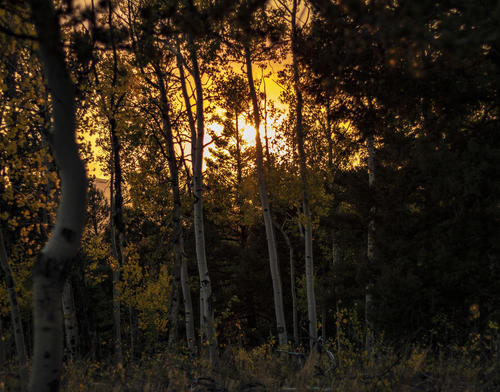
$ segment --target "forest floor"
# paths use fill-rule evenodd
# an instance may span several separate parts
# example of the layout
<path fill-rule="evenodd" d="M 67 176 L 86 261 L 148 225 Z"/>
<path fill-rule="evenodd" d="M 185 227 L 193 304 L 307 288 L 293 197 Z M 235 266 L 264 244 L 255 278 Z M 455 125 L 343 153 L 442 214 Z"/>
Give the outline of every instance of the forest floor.
<path fill-rule="evenodd" d="M 307 356 L 277 351 L 268 344 L 249 350 L 237 347 L 225 348 L 214 367 L 207 361 L 184 354 L 165 354 L 150 355 L 140 360 L 130 361 L 123 367 L 112 366 L 108 364 L 83 360 L 66 363 L 62 379 L 62 390 L 69 392 L 107 392 L 122 391 L 131 392 L 190 391 L 204 392 L 323 391 L 358 391 L 445 392 L 472 391 L 489 392 L 500 391 L 500 362 L 497 355 L 483 350 L 479 352 L 463 346 L 448 347 L 438 353 L 426 348 L 409 346 L 397 351 L 380 347 L 369 357 L 366 352 L 356 353 L 350 350 L 334 351 L 335 360 L 324 352 Z M 13 365 L 0 368 L 0 391 L 20 391 L 16 369 Z"/>

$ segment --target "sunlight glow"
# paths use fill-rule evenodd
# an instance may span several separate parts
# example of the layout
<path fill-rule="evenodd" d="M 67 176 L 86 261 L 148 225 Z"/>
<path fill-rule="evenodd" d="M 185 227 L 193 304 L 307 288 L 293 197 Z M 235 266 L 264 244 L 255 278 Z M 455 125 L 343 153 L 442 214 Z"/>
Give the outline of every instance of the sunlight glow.
<path fill-rule="evenodd" d="M 252 146 L 255 145 L 256 130 L 255 129 L 253 125 L 245 123 L 241 130 L 240 129 L 240 133 L 247 144 Z M 263 129 L 261 129 L 261 137 L 262 135 Z"/>

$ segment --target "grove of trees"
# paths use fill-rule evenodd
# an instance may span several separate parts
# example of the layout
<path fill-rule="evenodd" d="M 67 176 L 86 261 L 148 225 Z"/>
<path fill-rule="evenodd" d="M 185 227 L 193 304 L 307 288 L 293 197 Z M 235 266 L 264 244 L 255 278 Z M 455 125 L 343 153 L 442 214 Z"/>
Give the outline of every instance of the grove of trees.
<path fill-rule="evenodd" d="M 444 374 L 485 392 L 500 387 L 500 132 L 500 6 L 497 1 L 319 0 L 0 0 L 0 389 L 40 391 L 93 390 L 111 380 L 123 390 L 184 390 L 188 384 L 201 390 L 299 390 L 397 390 L 401 384 L 435 386 Z M 219 380 L 233 366 L 252 375 L 245 389 Z M 78 383 L 101 366 L 108 368 L 94 384 Z M 143 384 L 126 389 L 133 368 Z M 152 362 L 174 363 L 154 376 Z M 267 381 L 258 378 L 258 357 L 264 372 L 276 372 Z M 232 379 L 242 383 L 245 376 L 235 370 Z M 414 370 L 397 374 L 401 364 Z"/>

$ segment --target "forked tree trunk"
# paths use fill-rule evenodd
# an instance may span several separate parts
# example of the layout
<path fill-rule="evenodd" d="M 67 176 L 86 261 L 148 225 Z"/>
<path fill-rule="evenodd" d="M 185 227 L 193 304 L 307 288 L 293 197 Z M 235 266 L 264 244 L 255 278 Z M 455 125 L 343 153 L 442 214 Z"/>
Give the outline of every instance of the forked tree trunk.
<path fill-rule="evenodd" d="M 27 378 L 26 355 L 26 349 L 23 329 L 20 311 L 18 301 L 15 282 L 12 270 L 8 262 L 8 257 L 2 230 L 0 228 L 0 265 L 4 273 L 6 286 L 8 294 L 10 306 L 11 319 L 14 332 L 16 351 L 19 367 L 20 380 L 24 383 Z"/>
<path fill-rule="evenodd" d="M 371 292 L 373 288 L 373 277 L 369 275 L 365 291 L 365 313 L 366 335 L 365 348 L 367 352 L 371 352 L 374 338 L 373 319 L 373 297 Z M 367 233 L 367 258 L 369 271 L 371 268 L 375 255 L 375 205 L 371 205 L 369 216 L 370 214 Z M 375 183 L 375 158 L 374 139 L 372 134 L 367 137 L 368 161 L 369 189 L 372 199 L 373 195 Z"/>
<path fill-rule="evenodd" d="M 291 18 L 292 30 L 292 52 L 294 83 L 294 87 L 296 98 L 296 130 L 298 153 L 302 191 L 304 220 L 305 250 L 305 261 L 306 283 L 308 318 L 310 346 L 311 351 L 317 340 L 317 326 L 316 303 L 314 287 L 314 273 L 312 231 L 312 218 L 310 208 L 310 199 L 307 175 L 307 169 L 304 142 L 302 118 L 303 100 L 301 90 L 299 84 L 299 73 L 297 57 L 297 28 L 296 24 L 297 0 L 293 0 L 293 5 Z"/>
<path fill-rule="evenodd" d="M 182 272 L 182 264 L 185 263 L 183 256 L 184 251 L 183 242 L 182 210 L 179 181 L 179 171 L 175 151 L 169 104 L 163 75 L 160 69 L 156 66 L 156 72 L 158 79 L 161 105 L 162 121 L 164 136 L 166 141 L 167 149 L 166 154 L 168 162 L 173 199 L 173 240 L 174 262 L 174 280 L 172 289 L 171 312 L 169 312 L 169 320 L 171 324 L 172 331 L 169 336 L 169 345 L 172 346 L 177 340 L 177 318 L 179 306 L 179 290 L 182 285 L 183 288 L 183 296 L 187 305 L 191 300 L 189 288 L 186 293 L 186 282 L 182 283 L 183 277 L 187 280 L 187 264 L 184 268 L 184 272 Z M 194 335 L 194 329 L 192 325 L 188 325 L 187 321 L 192 322 L 192 305 L 188 305 L 188 313 L 186 317 L 186 333 L 188 348 L 192 350 Z"/>
<path fill-rule="evenodd" d="M 39 49 L 41 64 L 46 76 L 48 90 L 50 91 L 53 110 L 53 128 L 48 136 L 61 179 L 61 199 L 54 229 L 51 236 L 34 265 L 33 274 L 34 330 L 34 349 L 32 371 L 30 379 L 29 390 L 33 392 L 59 391 L 63 349 L 63 328 L 61 302 L 63 287 L 78 251 L 84 223 L 87 181 L 84 166 L 80 159 L 75 138 L 76 121 L 74 87 L 66 67 L 62 45 L 58 17 L 50 0 L 30 0 L 31 13 L 39 40 Z"/>
<path fill-rule="evenodd" d="M 183 295 L 185 312 L 186 334 L 187 342 L 189 350 L 194 350 L 196 341 L 196 338 L 194 330 L 194 317 L 191 292 L 189 284 L 189 279 L 187 261 L 183 255 L 181 267 L 181 284 Z M 185 105 L 188 118 L 188 122 L 191 133 L 191 153 L 194 158 L 194 154 L 196 141 L 196 126 L 191 108 L 190 98 L 186 86 L 183 59 L 178 44 L 176 58 L 180 76 L 181 89 Z M 186 172 L 190 178 L 189 170 L 186 167 Z M 184 255 L 184 246 L 182 242 L 182 250 Z"/>
<path fill-rule="evenodd" d="M 62 297 L 62 303 L 64 322 L 66 342 L 66 349 L 68 358 L 73 361 L 77 358 L 78 352 L 78 346 L 79 340 L 78 327 L 72 285 L 68 278 L 64 286 Z"/>
<path fill-rule="evenodd" d="M 253 108 L 253 120 L 256 132 L 256 163 L 259 191 L 266 233 L 269 256 L 271 274 L 273 286 L 274 302 L 279 345 L 287 345 L 287 334 L 283 303 L 282 287 L 279 268 L 276 242 L 267 190 L 267 184 L 264 176 L 263 155 L 263 151 L 259 128 L 260 126 L 260 116 L 257 96 L 254 84 L 251 57 L 249 48 L 245 45 L 245 57 L 247 77 Z"/>
<path fill-rule="evenodd" d="M 207 345 L 209 349 L 209 355 L 211 363 L 215 362 L 216 358 L 217 346 L 214 322 L 212 290 L 206 255 L 204 223 L 203 212 L 203 173 L 202 168 L 203 164 L 204 140 L 204 104 L 202 83 L 199 68 L 196 48 L 191 38 L 190 34 L 188 34 L 189 55 L 191 60 L 192 74 L 194 80 L 196 92 L 196 136 L 193 147 L 193 182 L 194 204 L 194 220 L 195 242 L 200 282 L 200 320 L 202 335 L 202 346 Z"/>

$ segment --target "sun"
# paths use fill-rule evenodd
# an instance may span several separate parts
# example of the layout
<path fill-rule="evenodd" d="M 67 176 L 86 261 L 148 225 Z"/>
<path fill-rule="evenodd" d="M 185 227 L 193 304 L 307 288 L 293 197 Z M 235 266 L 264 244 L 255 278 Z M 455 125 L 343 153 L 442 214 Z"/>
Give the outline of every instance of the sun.
<path fill-rule="evenodd" d="M 249 145 L 255 145 L 256 131 L 254 126 L 250 124 L 244 123 L 244 125 L 241 130 L 240 128 L 240 132 L 242 135 L 242 139 Z"/>

